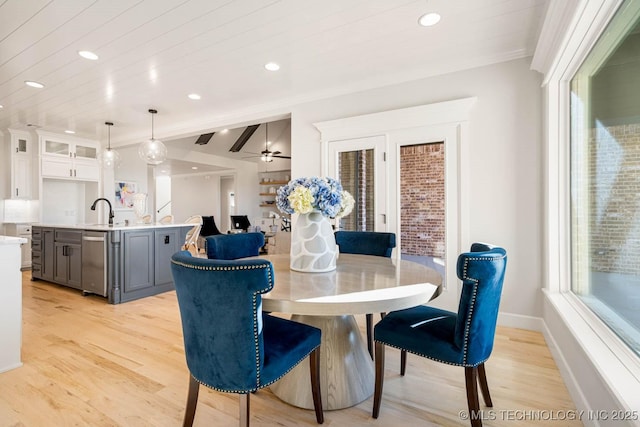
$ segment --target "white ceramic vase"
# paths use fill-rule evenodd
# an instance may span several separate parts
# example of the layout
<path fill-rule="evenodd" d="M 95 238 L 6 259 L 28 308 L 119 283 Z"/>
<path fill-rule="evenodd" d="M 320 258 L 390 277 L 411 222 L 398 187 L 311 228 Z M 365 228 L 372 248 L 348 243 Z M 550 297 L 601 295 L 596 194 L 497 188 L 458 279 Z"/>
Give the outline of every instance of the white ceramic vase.
<path fill-rule="evenodd" d="M 332 271 L 336 269 L 337 248 L 331 223 L 327 217 L 323 216 L 320 212 L 315 211 L 313 212 L 299 215 L 292 230 L 290 256 L 290 268 L 295 271 L 316 273 Z"/>

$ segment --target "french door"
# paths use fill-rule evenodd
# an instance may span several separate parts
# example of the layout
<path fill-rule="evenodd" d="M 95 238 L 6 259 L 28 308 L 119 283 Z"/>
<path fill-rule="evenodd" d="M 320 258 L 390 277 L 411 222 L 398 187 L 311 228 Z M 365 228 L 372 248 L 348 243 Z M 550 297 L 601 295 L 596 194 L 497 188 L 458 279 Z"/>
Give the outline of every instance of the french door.
<path fill-rule="evenodd" d="M 329 175 L 339 180 L 345 190 L 352 194 L 355 200 L 354 208 L 351 214 L 341 219 L 340 228 L 345 230 L 358 231 L 388 231 L 386 201 L 386 169 L 384 164 L 385 150 L 385 136 L 374 136 L 369 137 L 332 142 L 329 146 Z"/>

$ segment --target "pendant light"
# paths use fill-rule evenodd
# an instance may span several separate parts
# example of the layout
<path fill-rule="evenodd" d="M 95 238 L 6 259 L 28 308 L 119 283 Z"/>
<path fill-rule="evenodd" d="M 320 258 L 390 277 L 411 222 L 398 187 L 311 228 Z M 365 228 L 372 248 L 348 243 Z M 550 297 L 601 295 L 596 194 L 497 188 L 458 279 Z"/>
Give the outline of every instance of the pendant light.
<path fill-rule="evenodd" d="M 153 109 L 148 110 L 151 115 L 152 120 L 151 122 L 152 126 L 151 139 L 148 140 L 140 144 L 138 151 L 140 158 L 150 165 L 156 165 L 160 164 L 166 160 L 167 152 L 166 146 L 161 141 L 154 138 L 154 125 L 153 116 L 157 114 L 157 110 Z"/>
<path fill-rule="evenodd" d="M 101 152 L 99 160 L 101 164 L 104 168 L 112 169 L 119 164 L 120 157 L 118 152 L 110 148 L 110 128 L 115 123 L 109 122 L 104 122 L 108 127 L 108 146 L 105 150 Z"/>

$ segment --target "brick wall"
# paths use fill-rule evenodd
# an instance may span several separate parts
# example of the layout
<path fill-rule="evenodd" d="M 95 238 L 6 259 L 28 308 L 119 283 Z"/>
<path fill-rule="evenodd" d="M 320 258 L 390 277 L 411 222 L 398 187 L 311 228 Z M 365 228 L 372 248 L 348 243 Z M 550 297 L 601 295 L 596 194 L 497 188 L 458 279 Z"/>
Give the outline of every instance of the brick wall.
<path fill-rule="evenodd" d="M 595 129 L 591 131 L 589 143 L 588 191 L 589 197 L 589 254 L 591 258 L 591 271 L 610 272 L 639 275 L 640 273 L 640 124 L 631 124 Z"/>
<path fill-rule="evenodd" d="M 407 146 L 403 146 L 400 151 L 401 181 L 400 189 L 401 205 L 401 230 L 402 254 L 430 256 L 445 258 L 445 189 L 444 142 Z"/>

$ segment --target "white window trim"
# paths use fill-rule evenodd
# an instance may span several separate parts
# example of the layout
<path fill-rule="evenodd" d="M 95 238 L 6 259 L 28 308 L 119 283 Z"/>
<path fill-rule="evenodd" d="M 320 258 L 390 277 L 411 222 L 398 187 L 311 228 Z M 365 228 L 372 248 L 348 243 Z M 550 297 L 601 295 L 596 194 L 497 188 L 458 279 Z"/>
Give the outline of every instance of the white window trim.
<path fill-rule="evenodd" d="M 555 324 L 556 317 L 545 310 L 545 335 L 569 389 L 579 409 L 600 410 L 597 394 L 604 391 L 589 389 L 583 377 L 596 371 L 607 390 L 610 398 L 623 408 L 633 410 L 640 408 L 640 397 L 637 392 L 640 388 L 640 360 L 584 303 L 571 292 L 569 177 L 569 82 L 593 47 L 598 38 L 623 0 L 586 0 L 577 7 L 573 22 L 569 26 L 565 39 L 545 78 L 546 99 L 547 139 L 545 149 L 547 168 L 546 196 L 545 253 L 546 261 L 545 306 L 556 311 L 564 325 Z M 571 334 L 589 360 L 592 366 L 574 366 L 575 359 L 570 356 L 575 350 L 565 347 L 572 345 L 560 338 L 563 328 Z M 585 425 L 599 425 L 595 421 L 585 421 Z M 640 425 L 640 421 L 632 421 L 633 425 Z"/>

